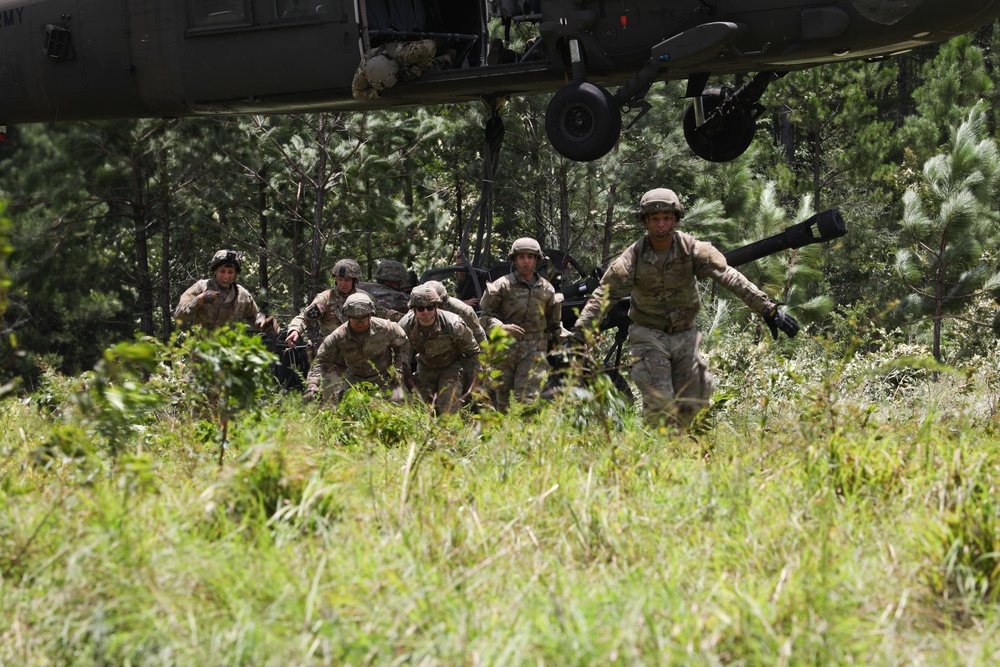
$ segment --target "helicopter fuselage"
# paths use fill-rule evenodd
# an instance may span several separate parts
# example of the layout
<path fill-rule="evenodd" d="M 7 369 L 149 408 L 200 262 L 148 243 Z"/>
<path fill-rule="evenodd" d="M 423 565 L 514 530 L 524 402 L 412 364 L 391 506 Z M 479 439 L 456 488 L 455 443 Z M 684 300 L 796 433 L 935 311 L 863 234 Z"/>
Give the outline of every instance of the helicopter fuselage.
<path fill-rule="evenodd" d="M 791 71 L 826 63 L 887 56 L 965 33 L 1000 16 L 1000 0 L 972 3 L 927 0 L 417 0 L 0 0 L 0 123 L 392 108 L 555 91 L 576 80 L 603 86 L 622 85 L 652 62 L 656 66 L 647 77 L 662 80 L 768 70 Z M 433 68 L 373 99 L 355 99 L 350 85 L 366 50 L 388 42 L 429 38 L 455 55 L 446 66 Z M 377 17 L 376 4 L 390 20 Z"/>

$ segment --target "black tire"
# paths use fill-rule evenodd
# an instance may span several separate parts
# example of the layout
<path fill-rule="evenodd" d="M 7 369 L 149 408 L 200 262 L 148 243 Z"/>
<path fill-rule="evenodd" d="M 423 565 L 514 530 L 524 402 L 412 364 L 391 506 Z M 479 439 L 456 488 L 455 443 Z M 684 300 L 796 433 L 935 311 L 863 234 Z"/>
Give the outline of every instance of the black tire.
<path fill-rule="evenodd" d="M 572 160 L 583 162 L 596 160 L 608 153 L 618 141 L 621 131 L 621 109 L 611 94 L 605 88 L 586 82 L 569 84 L 555 93 L 547 106 L 545 126 L 549 140 L 558 153 Z"/>
<path fill-rule="evenodd" d="M 694 106 L 691 102 L 687 107 L 683 121 L 684 135 L 692 151 L 701 158 L 714 162 L 726 162 L 737 158 L 747 150 L 753 141 L 756 129 L 756 125 L 747 109 L 739 108 L 716 127 L 710 129 L 696 127 Z M 708 88 L 703 95 L 704 110 L 706 114 L 718 107 L 724 98 L 721 88 Z"/>

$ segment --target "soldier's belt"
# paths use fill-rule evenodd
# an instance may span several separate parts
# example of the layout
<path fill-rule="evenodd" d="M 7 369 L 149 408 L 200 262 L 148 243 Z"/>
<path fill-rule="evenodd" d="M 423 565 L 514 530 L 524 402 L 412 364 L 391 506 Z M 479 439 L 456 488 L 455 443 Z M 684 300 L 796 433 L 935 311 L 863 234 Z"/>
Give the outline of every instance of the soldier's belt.
<path fill-rule="evenodd" d="M 452 352 L 444 356 L 431 357 L 429 358 L 419 353 L 416 355 L 416 359 L 419 364 L 431 368 L 443 368 L 448 366 L 455 362 L 459 357 L 458 351 L 452 351 Z"/>
<path fill-rule="evenodd" d="M 694 324 L 678 325 L 677 326 L 670 324 L 663 325 L 650 323 L 645 323 L 634 320 L 637 325 L 648 328 L 649 329 L 662 331 L 670 335 L 678 334 L 694 328 Z"/>

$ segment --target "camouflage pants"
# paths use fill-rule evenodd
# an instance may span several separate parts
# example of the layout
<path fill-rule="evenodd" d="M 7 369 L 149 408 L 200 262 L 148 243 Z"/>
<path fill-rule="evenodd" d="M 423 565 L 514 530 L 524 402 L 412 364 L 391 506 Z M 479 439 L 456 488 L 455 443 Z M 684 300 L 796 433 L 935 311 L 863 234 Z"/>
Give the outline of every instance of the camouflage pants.
<path fill-rule="evenodd" d="M 511 390 L 518 401 L 529 402 L 539 395 L 549 367 L 546 357 L 547 343 L 544 339 L 526 339 L 516 343 L 507 349 L 507 359 L 497 367 L 500 375 L 496 389 L 496 407 L 499 412 L 506 412 L 509 408 Z"/>
<path fill-rule="evenodd" d="M 462 406 L 461 399 L 466 380 L 463 360 L 458 360 L 449 365 L 439 368 L 434 368 L 418 364 L 417 371 L 415 377 L 420 395 L 426 402 L 434 404 L 439 414 L 451 414 L 459 411 Z"/>
<path fill-rule="evenodd" d="M 714 380 L 699 353 L 701 334 L 694 328 L 672 334 L 634 324 L 629 328 L 629 338 L 633 357 L 632 378 L 642 395 L 644 421 L 650 426 L 658 426 L 664 423 L 672 423 L 682 427 L 689 427 L 696 415 L 706 406 L 714 390 Z"/>

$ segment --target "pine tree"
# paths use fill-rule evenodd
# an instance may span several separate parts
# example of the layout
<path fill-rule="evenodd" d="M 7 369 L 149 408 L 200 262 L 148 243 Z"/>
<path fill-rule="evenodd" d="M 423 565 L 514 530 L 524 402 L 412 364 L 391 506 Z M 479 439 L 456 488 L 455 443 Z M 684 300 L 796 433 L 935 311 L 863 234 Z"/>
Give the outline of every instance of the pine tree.
<path fill-rule="evenodd" d="M 946 152 L 931 158 L 924 164 L 922 185 L 905 192 L 902 226 L 903 238 L 909 245 L 896 254 L 896 269 L 910 292 L 895 309 L 895 314 L 911 324 L 928 320 L 933 323 L 933 357 L 942 360 L 942 326 L 945 319 L 961 317 L 964 309 L 975 296 L 986 292 L 1000 298 L 1000 274 L 992 270 L 984 260 L 984 244 L 996 240 L 995 226 L 996 218 L 992 208 L 1000 175 L 1000 155 L 995 141 L 985 136 L 985 111 L 978 104 L 959 127 L 954 130 Z"/>

